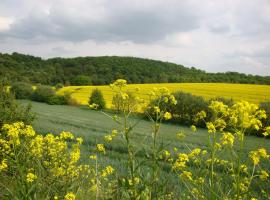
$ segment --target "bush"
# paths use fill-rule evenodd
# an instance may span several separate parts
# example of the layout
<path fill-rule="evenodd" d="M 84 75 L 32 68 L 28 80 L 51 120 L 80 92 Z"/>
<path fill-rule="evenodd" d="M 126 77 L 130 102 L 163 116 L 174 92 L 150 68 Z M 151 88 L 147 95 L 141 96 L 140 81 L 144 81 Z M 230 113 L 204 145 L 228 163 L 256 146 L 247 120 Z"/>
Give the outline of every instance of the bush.
<path fill-rule="evenodd" d="M 89 103 L 90 105 L 92 104 L 96 104 L 98 105 L 98 109 L 104 109 L 106 105 L 103 95 L 101 91 L 102 90 L 100 90 L 96 88 L 96 89 L 93 90 L 91 95 L 89 99 Z"/>
<path fill-rule="evenodd" d="M 13 84 L 12 85 L 10 91 L 14 94 L 16 99 L 31 99 L 32 93 L 33 95 L 33 90 L 32 85 L 24 82 L 17 82 Z"/>
<path fill-rule="evenodd" d="M 68 100 L 64 97 L 66 96 L 56 95 L 52 95 L 54 96 L 50 97 L 47 103 L 51 105 L 66 105 L 68 104 Z"/>
<path fill-rule="evenodd" d="M 25 124 L 29 124 L 34 120 L 34 116 L 31 112 L 31 108 L 30 104 L 26 107 L 20 106 L 15 99 L 14 95 L 12 93 L 8 92 L 7 87 L 0 83 L 0 126 L 1 128 L 4 123 L 12 123 L 17 121 L 21 121 L 25 123 Z"/>
<path fill-rule="evenodd" d="M 32 96 L 32 100 L 35 101 L 48 103 L 52 97 L 53 98 L 55 95 L 55 91 L 49 86 L 38 86 L 36 90 L 34 92 Z"/>

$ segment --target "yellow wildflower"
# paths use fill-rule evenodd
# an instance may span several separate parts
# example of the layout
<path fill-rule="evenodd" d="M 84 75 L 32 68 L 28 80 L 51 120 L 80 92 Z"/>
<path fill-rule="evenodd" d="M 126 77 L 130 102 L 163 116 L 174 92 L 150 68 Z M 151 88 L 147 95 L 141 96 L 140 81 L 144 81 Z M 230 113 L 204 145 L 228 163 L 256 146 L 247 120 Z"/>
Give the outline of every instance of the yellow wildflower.
<path fill-rule="evenodd" d="M 97 156 L 95 155 L 90 155 L 89 158 L 93 160 L 96 160 L 97 158 Z"/>
<path fill-rule="evenodd" d="M 75 200 L 76 196 L 74 193 L 70 192 L 68 192 L 65 196 L 65 200 Z"/>
<path fill-rule="evenodd" d="M 172 118 L 172 117 L 171 113 L 167 112 L 165 112 L 164 117 L 165 120 L 168 120 Z"/>
<path fill-rule="evenodd" d="M 105 148 L 103 144 L 97 144 L 96 148 L 97 146 L 97 151 L 104 153 L 105 153 Z"/>
<path fill-rule="evenodd" d="M 264 170 L 262 170 L 260 176 L 259 174 L 260 179 L 265 180 L 269 177 L 269 174 Z"/>
<path fill-rule="evenodd" d="M 193 132 L 196 132 L 197 130 L 196 126 L 193 125 L 190 127 Z"/>
<path fill-rule="evenodd" d="M 6 159 L 3 159 L 0 165 L 0 171 L 3 171 L 7 169 L 8 168 L 7 161 Z"/>
<path fill-rule="evenodd" d="M 180 176 L 181 178 L 190 180 L 190 181 L 194 180 L 192 178 L 192 173 L 188 171 L 183 171 Z"/>
<path fill-rule="evenodd" d="M 33 173 L 29 172 L 26 177 L 26 181 L 30 183 L 37 179 L 37 176 Z"/>

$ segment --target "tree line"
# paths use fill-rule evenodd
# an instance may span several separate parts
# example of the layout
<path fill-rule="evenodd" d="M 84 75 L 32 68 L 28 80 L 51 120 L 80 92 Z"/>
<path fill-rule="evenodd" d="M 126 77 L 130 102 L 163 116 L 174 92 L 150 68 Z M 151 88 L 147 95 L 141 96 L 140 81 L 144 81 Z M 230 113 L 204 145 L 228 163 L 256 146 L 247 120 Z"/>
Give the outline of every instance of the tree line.
<path fill-rule="evenodd" d="M 122 78 L 126 79 L 130 83 L 170 83 L 193 82 L 213 82 L 236 83 L 263 84 L 270 85 L 270 76 L 249 75 L 235 72 L 217 73 L 208 73 L 202 70 L 197 69 L 193 67 L 189 68 L 172 63 L 140 58 L 130 57 L 107 56 L 95 57 L 58 58 L 44 59 L 37 57 L 18 53 L 6 54 L 0 53 L 0 78 L 8 82 L 26 82 L 34 84 L 53 85 L 61 84 L 64 85 L 106 85 L 117 79 Z"/>

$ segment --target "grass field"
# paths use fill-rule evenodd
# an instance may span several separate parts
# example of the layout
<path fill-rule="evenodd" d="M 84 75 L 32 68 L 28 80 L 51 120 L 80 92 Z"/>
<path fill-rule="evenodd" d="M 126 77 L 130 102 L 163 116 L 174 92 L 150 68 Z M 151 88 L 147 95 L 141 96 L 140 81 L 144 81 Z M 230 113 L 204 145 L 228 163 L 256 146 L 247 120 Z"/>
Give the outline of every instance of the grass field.
<path fill-rule="evenodd" d="M 98 111 L 90 110 L 86 106 L 76 107 L 56 105 L 49 105 L 42 103 L 30 102 L 33 106 L 32 109 L 36 116 L 33 126 L 36 132 L 44 134 L 49 133 L 59 134 L 62 131 L 69 131 L 83 138 L 84 140 L 81 151 L 81 163 L 89 163 L 89 155 L 91 155 L 96 144 L 104 142 L 104 135 L 108 134 L 113 129 L 119 129 L 118 125 L 106 115 L 114 115 L 111 113 L 102 113 Z M 166 149 L 173 153 L 173 147 L 177 147 L 181 153 L 188 152 L 197 147 L 209 151 L 207 143 L 208 139 L 207 129 L 199 129 L 195 133 L 191 131 L 189 127 L 166 123 L 167 124 L 162 124 L 158 139 L 158 143 L 164 143 Z M 118 136 L 110 144 L 106 144 L 106 155 L 101 158 L 101 165 L 112 165 L 121 174 L 126 173 L 125 163 L 127 159 L 127 151 L 124 146 L 122 139 Z M 140 151 L 150 148 L 152 133 L 151 128 L 152 124 L 150 121 L 142 119 L 138 116 L 131 116 L 131 122 L 135 122 L 139 120 L 140 122 L 132 132 L 131 137 L 132 144 Z M 245 158 L 248 158 L 248 152 L 259 148 L 260 147 L 264 147 L 270 152 L 270 142 L 268 139 L 260 138 L 253 136 L 247 136 L 245 140 L 244 151 L 243 151 Z M 170 167 L 163 166 L 161 173 L 163 177 L 168 181 L 169 186 L 176 194 L 180 194 L 185 190 L 183 185 L 179 185 L 179 179 L 175 174 L 170 171 Z M 186 135 L 185 139 L 180 141 L 176 139 L 176 132 L 183 131 Z M 230 157 L 230 153 L 226 151 L 220 156 L 225 159 Z M 198 169 L 191 166 L 189 166 L 189 170 L 195 174 Z M 216 173 L 218 173 L 225 177 L 223 181 L 225 181 L 227 175 L 217 169 Z M 141 157 L 146 155 L 142 152 L 139 152 L 137 159 L 144 159 Z M 24 105 L 28 104 L 29 101 L 19 101 Z M 146 164 L 142 168 L 149 169 Z M 252 188 L 252 190 L 256 190 L 256 188 Z"/>
<path fill-rule="evenodd" d="M 48 105 L 43 103 L 31 102 L 32 106 L 37 118 L 34 122 L 34 127 L 37 132 L 42 133 L 46 133 L 50 132 L 55 133 L 59 133 L 62 131 L 70 131 L 77 135 L 83 137 L 87 144 L 93 145 L 97 142 L 103 142 L 103 136 L 108 133 L 113 129 L 118 127 L 118 125 L 103 113 L 91 110 L 84 107 L 77 107 L 53 105 Z M 173 148 L 175 146 L 186 151 L 191 148 L 199 147 L 204 149 L 207 143 L 208 137 L 206 129 L 200 129 L 194 133 L 191 131 L 189 127 L 182 126 L 175 124 L 163 124 L 160 132 L 161 140 L 166 143 L 170 143 Z M 133 116 L 132 121 L 141 120 L 138 126 L 134 130 L 133 137 L 136 145 L 142 145 L 142 140 L 148 140 L 151 136 L 151 122 L 134 117 Z M 266 139 L 253 136 L 247 136 L 245 147 L 247 151 L 263 146 L 270 150 L 270 141 Z M 119 139 L 110 144 L 111 151 L 115 153 L 121 153 L 121 144 Z M 185 141 L 177 141 L 175 136 L 178 131 L 182 130 L 186 135 Z M 20 101 L 24 104 L 26 104 L 30 101 Z"/>
<path fill-rule="evenodd" d="M 205 97 L 207 99 L 215 97 L 220 97 L 231 98 L 236 101 L 243 100 L 258 104 L 259 103 L 265 101 L 270 101 L 270 86 L 266 85 L 237 84 L 213 83 L 171 83 L 169 84 L 134 84 L 128 85 L 128 89 L 131 91 L 137 88 L 141 88 L 140 97 L 147 100 L 149 92 L 155 87 L 166 87 L 172 91 L 182 91 L 192 93 L 192 94 Z M 94 88 L 98 88 L 102 91 L 108 108 L 111 108 L 111 104 L 113 95 L 112 89 L 108 86 L 68 86 L 70 87 L 65 87 L 59 90 L 57 94 L 62 94 L 66 92 L 70 92 L 73 98 L 77 100 L 79 103 L 84 105 L 88 103 L 89 96 Z"/>

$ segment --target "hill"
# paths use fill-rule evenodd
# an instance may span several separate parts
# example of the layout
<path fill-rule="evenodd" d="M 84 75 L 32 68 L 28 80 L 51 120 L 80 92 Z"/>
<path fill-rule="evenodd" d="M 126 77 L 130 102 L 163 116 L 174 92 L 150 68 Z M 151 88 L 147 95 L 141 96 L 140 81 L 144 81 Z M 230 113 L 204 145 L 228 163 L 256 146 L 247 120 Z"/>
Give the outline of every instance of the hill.
<path fill-rule="evenodd" d="M 103 85 L 108 84 L 119 78 L 125 78 L 130 83 L 171 83 L 194 82 L 203 82 L 214 83 L 218 82 L 227 83 L 238 83 L 261 84 L 265 84 L 270 85 L 270 76 L 265 77 L 254 75 L 248 75 L 236 72 L 216 73 L 208 73 L 193 67 L 189 68 L 177 64 L 147 59 L 131 57 L 105 56 L 97 57 L 56 58 L 44 59 L 38 57 L 16 53 L 10 54 L 0 54 L 0 78 L 5 79 L 10 82 L 19 81 L 23 81 L 36 84 L 38 83 L 50 85 L 62 84 L 67 85 Z"/>

